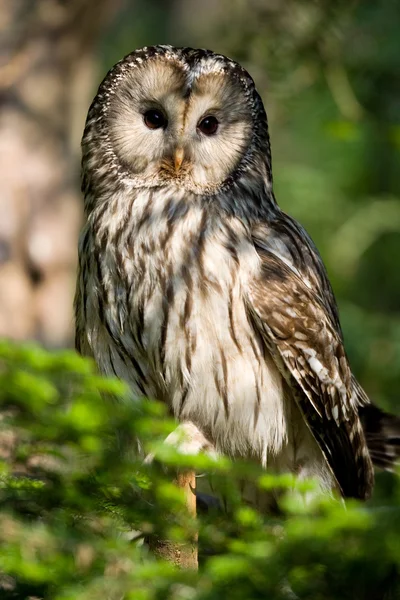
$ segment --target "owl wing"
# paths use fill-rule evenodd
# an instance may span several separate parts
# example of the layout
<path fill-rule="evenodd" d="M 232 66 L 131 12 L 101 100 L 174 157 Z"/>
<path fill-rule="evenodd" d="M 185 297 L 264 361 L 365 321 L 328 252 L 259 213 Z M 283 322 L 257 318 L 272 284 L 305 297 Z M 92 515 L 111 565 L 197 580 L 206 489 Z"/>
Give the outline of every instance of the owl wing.
<path fill-rule="evenodd" d="M 260 222 L 253 230 L 253 240 L 257 250 L 262 255 L 266 249 L 278 255 L 283 255 L 291 267 L 308 286 L 313 289 L 326 311 L 326 315 L 342 342 L 343 338 L 339 317 L 339 313 L 335 297 L 323 262 L 317 248 L 305 229 L 294 219 L 282 211 L 278 211 L 270 223 Z M 367 395 L 353 375 L 351 375 L 353 380 L 353 390 L 357 397 L 359 404 L 363 406 L 371 404 Z"/>
<path fill-rule="evenodd" d="M 252 281 L 249 288 L 247 308 L 250 320 L 273 358 L 282 375 L 292 389 L 294 397 L 311 432 L 322 450 L 344 496 L 348 497 L 367 498 L 372 490 L 374 478 L 373 469 L 358 413 L 360 402 L 344 349 L 340 330 L 336 328 L 335 321 L 315 288 L 304 282 L 300 274 L 276 254 L 264 248 L 260 253 L 261 265 L 259 276 Z"/>

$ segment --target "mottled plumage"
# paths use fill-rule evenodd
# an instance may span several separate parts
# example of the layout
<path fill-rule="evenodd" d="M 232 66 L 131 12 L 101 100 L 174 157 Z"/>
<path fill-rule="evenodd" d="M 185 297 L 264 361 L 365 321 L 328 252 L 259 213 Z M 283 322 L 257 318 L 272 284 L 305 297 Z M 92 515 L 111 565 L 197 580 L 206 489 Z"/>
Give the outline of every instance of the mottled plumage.
<path fill-rule="evenodd" d="M 382 466 L 389 466 L 396 455 L 397 433 L 388 441 L 378 423 L 390 418 L 374 408 L 352 375 L 344 349 L 336 304 L 320 255 L 302 227 L 278 208 L 272 190 L 271 160 L 266 113 L 250 75 L 237 63 L 208 51 L 159 46 L 135 51 L 115 66 L 104 79 L 90 109 L 83 138 L 83 187 L 86 219 L 79 245 L 79 271 L 76 298 L 76 342 L 78 351 L 93 356 L 102 372 L 126 379 L 135 395 L 144 395 L 165 401 L 178 421 L 195 425 L 210 445 L 219 452 L 258 459 L 265 467 L 319 477 L 323 489 L 339 489 L 344 496 L 367 497 L 373 488 L 372 456 Z M 371 439 L 371 455 L 365 439 Z"/>

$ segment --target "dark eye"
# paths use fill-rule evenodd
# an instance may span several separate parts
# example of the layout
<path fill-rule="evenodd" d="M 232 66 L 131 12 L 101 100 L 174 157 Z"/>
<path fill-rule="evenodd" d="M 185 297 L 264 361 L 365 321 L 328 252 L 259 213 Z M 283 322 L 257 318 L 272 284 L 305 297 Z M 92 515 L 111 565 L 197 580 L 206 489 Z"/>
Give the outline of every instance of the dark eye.
<path fill-rule="evenodd" d="M 219 123 L 215 116 L 205 116 L 198 124 L 198 129 L 204 134 L 208 136 L 211 135 L 215 134 L 217 132 Z"/>
<path fill-rule="evenodd" d="M 155 109 L 150 109 L 144 113 L 144 121 L 146 126 L 151 129 L 165 128 L 167 124 L 166 118 L 162 111 Z"/>

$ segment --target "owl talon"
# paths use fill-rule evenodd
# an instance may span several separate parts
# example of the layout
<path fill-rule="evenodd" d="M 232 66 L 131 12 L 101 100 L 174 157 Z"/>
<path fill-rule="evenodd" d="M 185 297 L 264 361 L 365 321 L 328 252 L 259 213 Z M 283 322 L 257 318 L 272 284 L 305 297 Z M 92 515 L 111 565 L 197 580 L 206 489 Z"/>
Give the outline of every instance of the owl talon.
<path fill-rule="evenodd" d="M 165 444 L 175 448 L 177 452 L 183 455 L 192 455 L 196 456 L 202 452 L 211 458 L 216 459 L 218 454 L 214 447 L 196 426 L 191 421 L 182 423 L 172 432 L 167 437 L 164 441 Z M 149 453 L 144 460 L 144 464 L 151 464 L 155 458 L 154 453 Z"/>

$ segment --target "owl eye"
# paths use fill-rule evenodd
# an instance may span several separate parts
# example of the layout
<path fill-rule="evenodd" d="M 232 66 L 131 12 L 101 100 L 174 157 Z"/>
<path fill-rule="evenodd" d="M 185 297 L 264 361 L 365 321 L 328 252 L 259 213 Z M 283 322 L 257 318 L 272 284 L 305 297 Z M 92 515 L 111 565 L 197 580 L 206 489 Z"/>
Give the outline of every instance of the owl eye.
<path fill-rule="evenodd" d="M 167 124 L 167 120 L 165 116 L 162 111 L 155 109 L 150 109 L 144 113 L 144 121 L 146 126 L 150 129 L 165 128 Z"/>
<path fill-rule="evenodd" d="M 213 135 L 217 132 L 219 124 L 218 120 L 213 116 L 206 116 L 199 122 L 197 126 L 200 131 L 204 134 L 208 136 Z"/>

